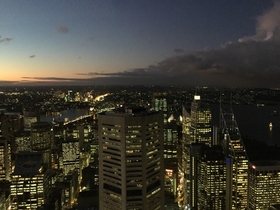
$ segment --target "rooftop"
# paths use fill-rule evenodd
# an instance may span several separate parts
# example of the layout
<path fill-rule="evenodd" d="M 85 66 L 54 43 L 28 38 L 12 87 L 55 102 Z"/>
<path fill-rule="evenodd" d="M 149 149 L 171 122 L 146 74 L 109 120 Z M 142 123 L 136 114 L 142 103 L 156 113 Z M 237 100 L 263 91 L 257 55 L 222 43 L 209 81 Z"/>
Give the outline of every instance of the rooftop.
<path fill-rule="evenodd" d="M 36 175 L 36 174 L 40 174 L 40 172 L 39 170 L 42 166 L 42 155 L 41 153 L 33 152 L 21 152 L 16 155 L 15 168 L 14 173 L 11 175 L 20 175 L 23 177 L 30 177 L 30 178 Z"/>

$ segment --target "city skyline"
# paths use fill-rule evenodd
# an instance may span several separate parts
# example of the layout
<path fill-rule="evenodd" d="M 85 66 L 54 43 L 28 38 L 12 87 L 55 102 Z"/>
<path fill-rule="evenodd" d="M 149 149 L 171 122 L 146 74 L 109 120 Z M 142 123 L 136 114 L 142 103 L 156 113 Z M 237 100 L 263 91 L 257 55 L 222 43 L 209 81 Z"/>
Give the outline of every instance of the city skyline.
<path fill-rule="evenodd" d="M 280 1 L 231 1 L 227 2 L 191 1 L 121 1 L 53 1 L 41 2 L 9 1 L 5 0 L 0 10 L 0 48 L 1 74 L 0 85 L 129 85 L 186 85 L 244 87 L 277 87 L 280 76 L 280 62 L 278 58 L 280 54 Z"/>

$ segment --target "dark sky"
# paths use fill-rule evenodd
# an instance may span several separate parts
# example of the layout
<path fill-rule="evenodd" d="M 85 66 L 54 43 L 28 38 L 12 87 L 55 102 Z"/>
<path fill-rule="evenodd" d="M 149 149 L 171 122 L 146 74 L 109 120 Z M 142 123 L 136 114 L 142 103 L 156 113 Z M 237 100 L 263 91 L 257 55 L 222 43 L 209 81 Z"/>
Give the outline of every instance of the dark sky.
<path fill-rule="evenodd" d="M 0 85 L 29 84 L 59 84 L 88 85 L 113 84 L 136 85 L 142 84 L 149 85 L 188 85 L 242 87 L 279 87 L 280 71 L 280 0 L 230 0 L 226 1 L 192 0 L 155 0 L 151 1 L 147 0 L 136 1 L 126 0 L 115 1 L 111 0 L 58 0 L 39 1 L 35 0 L 24 1 L 12 0 L 2 0 L 0 10 Z"/>

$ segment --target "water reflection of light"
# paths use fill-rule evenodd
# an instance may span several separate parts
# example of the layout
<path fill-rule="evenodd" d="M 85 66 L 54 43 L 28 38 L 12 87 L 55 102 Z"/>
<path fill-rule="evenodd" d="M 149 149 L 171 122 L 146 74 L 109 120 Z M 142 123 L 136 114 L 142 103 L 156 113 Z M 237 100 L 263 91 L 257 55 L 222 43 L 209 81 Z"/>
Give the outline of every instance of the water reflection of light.
<path fill-rule="evenodd" d="M 273 125 L 271 121 L 269 124 L 269 130 L 272 131 Z"/>

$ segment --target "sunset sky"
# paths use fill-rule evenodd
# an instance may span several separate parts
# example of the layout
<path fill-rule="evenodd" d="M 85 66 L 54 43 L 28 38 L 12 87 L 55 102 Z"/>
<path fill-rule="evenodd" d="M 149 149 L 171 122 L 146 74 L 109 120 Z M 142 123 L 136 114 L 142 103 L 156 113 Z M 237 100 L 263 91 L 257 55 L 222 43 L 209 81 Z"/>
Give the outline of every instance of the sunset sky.
<path fill-rule="evenodd" d="M 45 1 L 31 0 L 2 0 L 0 8 L 0 85 L 33 85 L 58 84 L 89 85 L 112 84 L 137 85 L 141 84 L 154 85 L 181 85 L 222 86 L 239 87 L 243 86 L 262 87 L 280 87 L 280 1 L 260 0 L 230 0 L 226 1 L 192 0 L 117 0 L 49 0 Z"/>

